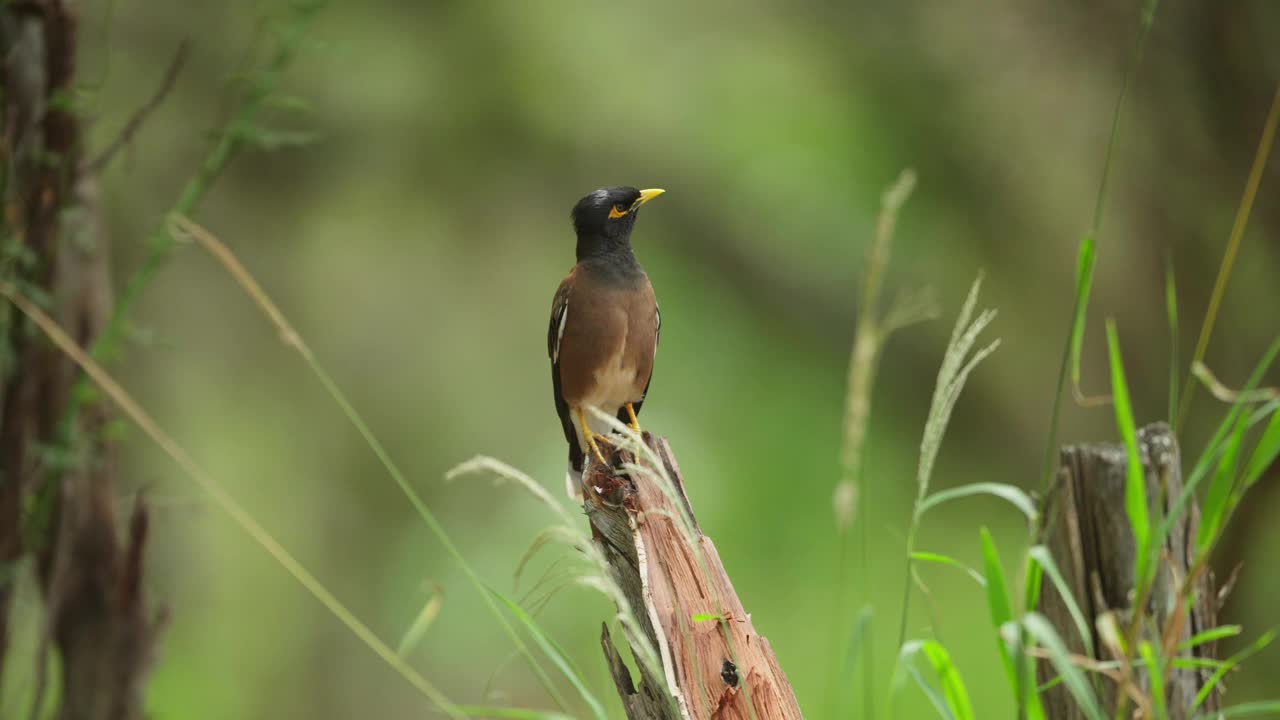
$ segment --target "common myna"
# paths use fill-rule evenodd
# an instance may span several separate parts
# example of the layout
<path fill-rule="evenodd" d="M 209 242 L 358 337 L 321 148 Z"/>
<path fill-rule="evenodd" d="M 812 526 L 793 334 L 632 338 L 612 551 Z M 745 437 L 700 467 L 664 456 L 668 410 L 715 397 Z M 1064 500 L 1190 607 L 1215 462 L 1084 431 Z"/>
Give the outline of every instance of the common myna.
<path fill-rule="evenodd" d="M 571 215 L 577 238 L 576 263 L 560 284 L 553 300 L 547 338 L 555 404 L 569 448 L 568 489 L 572 496 L 580 493 L 585 454 L 590 451 L 600 463 L 607 464 L 597 444 L 609 440 L 599 433 L 608 429 L 585 409 L 595 407 L 640 430 L 637 418 L 649 387 L 659 336 L 661 322 L 653 287 L 631 248 L 631 236 L 640 207 L 665 191 L 658 189 L 641 190 L 631 187 L 605 187 L 586 195 L 574 206 Z"/>

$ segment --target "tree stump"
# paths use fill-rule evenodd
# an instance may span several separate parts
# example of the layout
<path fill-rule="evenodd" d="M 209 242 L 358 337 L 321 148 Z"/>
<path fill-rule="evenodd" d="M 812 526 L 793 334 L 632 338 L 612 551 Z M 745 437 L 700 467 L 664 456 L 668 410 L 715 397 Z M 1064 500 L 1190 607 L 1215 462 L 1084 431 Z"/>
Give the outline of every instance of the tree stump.
<path fill-rule="evenodd" d="M 1044 539 L 1091 631 L 1095 660 L 1114 660 L 1097 629 L 1099 616 L 1112 612 L 1123 630 L 1133 618 L 1135 543 L 1125 509 L 1127 454 L 1120 444 L 1091 444 L 1063 447 L 1056 481 L 1047 499 Z M 1153 628 L 1139 635 L 1155 644 L 1161 642 L 1158 629 L 1165 628 L 1172 613 L 1180 612 L 1172 626 L 1177 634 L 1173 645 L 1215 625 L 1217 601 L 1210 572 L 1200 572 L 1193 581 L 1195 601 L 1191 607 L 1178 610 L 1177 594 L 1194 562 L 1199 509 L 1193 500 L 1166 537 L 1154 586 L 1143 612 L 1144 627 Z M 1162 422 L 1138 430 L 1138 445 L 1144 473 L 1149 510 L 1154 521 L 1169 514 L 1183 487 L 1179 449 L 1174 433 Z M 1210 675 L 1210 669 L 1171 669 L 1164 685 L 1170 720 L 1186 720 L 1195 697 Z M 1055 627 L 1072 653 L 1089 656 L 1064 602 L 1052 584 L 1045 581 L 1040 609 Z M 1061 684 L 1043 693 L 1045 709 L 1051 720 L 1074 720 L 1086 718 Z M 1115 683 L 1102 682 L 1099 695 L 1105 706 L 1114 708 L 1118 699 Z M 1212 658 L 1215 652 L 1211 643 L 1177 653 L 1181 657 Z M 1204 713 L 1216 710 L 1221 702 L 1216 689 L 1197 712 Z M 1149 680 L 1143 668 L 1135 668 L 1136 683 L 1143 692 L 1150 693 Z M 1043 660 L 1037 671 L 1042 684 L 1055 674 Z"/>
<path fill-rule="evenodd" d="M 601 641 L 617 689 L 630 720 L 788 720 L 802 718 L 795 696 L 766 639 L 757 633 L 736 594 L 712 541 L 701 533 L 684 490 L 684 481 L 668 442 L 644 432 L 644 441 L 664 467 L 644 463 L 650 472 L 625 473 L 614 469 L 619 462 L 637 462 L 630 452 L 618 451 L 610 469 L 593 462 L 584 473 L 585 508 L 591 524 L 592 532 L 643 631 L 661 658 L 661 676 L 656 676 L 641 661 L 638 687 L 604 626 Z M 664 493 L 663 473 L 672 483 Z"/>

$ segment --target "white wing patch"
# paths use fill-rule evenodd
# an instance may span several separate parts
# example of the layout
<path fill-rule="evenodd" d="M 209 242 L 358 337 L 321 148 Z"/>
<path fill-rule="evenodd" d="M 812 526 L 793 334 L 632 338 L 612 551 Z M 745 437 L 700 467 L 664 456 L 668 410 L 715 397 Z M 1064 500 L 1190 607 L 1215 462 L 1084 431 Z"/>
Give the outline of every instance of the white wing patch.
<path fill-rule="evenodd" d="M 568 302 L 566 301 L 560 313 L 560 320 L 552 357 L 553 363 L 558 361 L 561 341 L 565 330 L 568 313 Z"/>
<path fill-rule="evenodd" d="M 661 328 L 662 324 L 661 316 L 659 308 L 655 304 L 656 330 L 654 348 L 654 355 L 656 359 L 657 348 L 660 341 Z"/>

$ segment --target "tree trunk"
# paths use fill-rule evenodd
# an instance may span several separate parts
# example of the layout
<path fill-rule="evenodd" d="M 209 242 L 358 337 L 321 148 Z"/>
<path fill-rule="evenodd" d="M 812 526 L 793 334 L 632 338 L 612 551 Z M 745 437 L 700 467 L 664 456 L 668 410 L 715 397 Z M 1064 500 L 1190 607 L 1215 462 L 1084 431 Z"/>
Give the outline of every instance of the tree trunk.
<path fill-rule="evenodd" d="M 78 378 L 74 367 L 6 302 L 0 311 L 0 490 L 0 569 L 9 570 L 25 555 L 33 556 L 45 605 L 36 668 L 36 705 L 44 693 L 46 654 L 55 645 L 61 662 L 60 720 L 136 720 L 143 716 L 143 689 L 162 619 L 147 610 L 142 585 L 147 516 L 140 503 L 135 506 L 127 538 L 122 543 L 117 517 L 114 455 L 103 432 L 110 417 L 99 403 L 84 403 L 74 417 L 67 414 Z M 73 84 L 76 69 L 77 17 L 69 0 L 13 0 L 0 6 L 0 86 L 3 90 L 0 141 L 4 206 L 0 282 L 46 308 L 82 347 L 92 345 L 111 307 L 107 239 L 97 215 L 95 181 L 82 171 L 82 140 Z M 15 573 L 0 573 L 0 672 L 4 669 Z"/>

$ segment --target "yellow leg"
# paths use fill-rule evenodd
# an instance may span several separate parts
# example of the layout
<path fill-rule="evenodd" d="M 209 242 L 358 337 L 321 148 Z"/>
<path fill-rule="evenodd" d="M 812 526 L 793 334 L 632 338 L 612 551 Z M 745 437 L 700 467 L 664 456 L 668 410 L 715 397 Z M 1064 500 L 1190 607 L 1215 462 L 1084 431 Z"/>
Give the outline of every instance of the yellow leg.
<path fill-rule="evenodd" d="M 641 430 L 636 413 L 631 402 L 626 403 L 626 408 L 630 421 L 630 428 L 640 434 Z"/>
<path fill-rule="evenodd" d="M 583 410 L 580 408 L 575 408 L 581 430 L 589 449 L 601 465 L 607 466 L 608 464 L 597 445 L 595 436 L 591 431 L 587 423 Z"/>

